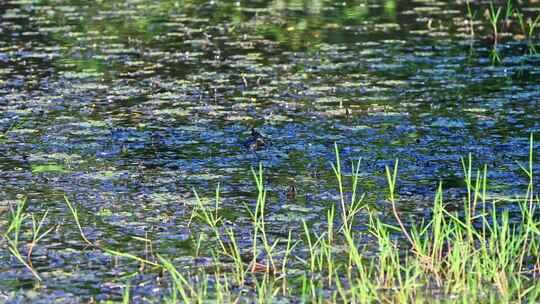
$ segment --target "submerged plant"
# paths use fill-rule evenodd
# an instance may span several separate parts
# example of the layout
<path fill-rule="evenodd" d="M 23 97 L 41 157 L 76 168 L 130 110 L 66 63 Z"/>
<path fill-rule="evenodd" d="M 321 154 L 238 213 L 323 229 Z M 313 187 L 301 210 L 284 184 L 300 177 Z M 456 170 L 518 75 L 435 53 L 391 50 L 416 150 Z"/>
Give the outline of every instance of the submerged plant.
<path fill-rule="evenodd" d="M 26 117 L 19 121 L 20 120 L 18 120 L 13 123 L 5 130 L 1 132 L 0 133 L 0 143 L 5 143 L 6 141 L 7 133 L 11 132 L 21 128 L 25 125 L 28 120 Z"/>
<path fill-rule="evenodd" d="M 471 38 L 475 36 L 474 25 L 474 21 L 477 12 L 472 10 L 471 4 L 470 0 L 466 0 L 467 16 L 470 29 L 470 34 Z"/>
<path fill-rule="evenodd" d="M 492 65 L 500 64 L 502 61 L 502 60 L 499 53 L 496 45 L 495 44 L 490 52 L 490 56 L 489 54 L 490 60 Z"/>

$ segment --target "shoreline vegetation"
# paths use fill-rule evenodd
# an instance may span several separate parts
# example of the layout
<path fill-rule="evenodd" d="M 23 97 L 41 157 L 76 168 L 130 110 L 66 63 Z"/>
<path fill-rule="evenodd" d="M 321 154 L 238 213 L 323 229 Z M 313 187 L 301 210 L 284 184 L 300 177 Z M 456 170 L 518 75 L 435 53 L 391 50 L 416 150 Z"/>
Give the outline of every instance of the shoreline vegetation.
<path fill-rule="evenodd" d="M 326 210 L 326 232 L 317 232 L 302 220 L 302 231 L 288 231 L 286 235 L 278 236 L 267 231 L 267 192 L 262 164 L 251 170 L 257 191 L 255 207 L 244 205 L 251 222 L 250 244 L 247 251 L 239 242 L 242 237 L 226 224 L 221 216 L 219 185 L 211 203 L 194 192 L 197 203 L 191 210 L 190 224 L 204 225 L 210 232 L 208 239 L 198 238 L 195 251 L 197 257 L 204 257 L 213 262 L 203 267 L 187 267 L 175 262 L 174 258 L 152 251 L 143 255 L 110 249 L 88 240 L 76 205 L 65 197 L 71 218 L 78 230 L 85 250 L 99 250 L 115 259 L 139 264 L 139 271 L 164 276 L 163 299 L 155 300 L 170 303 L 245 303 L 290 302 L 319 303 L 418 303 L 435 301 L 473 303 L 537 302 L 540 298 L 540 249 L 540 222 L 537 215 L 538 198 L 533 179 L 533 139 L 531 134 L 528 164 L 518 164 L 530 181 L 523 196 L 510 199 L 520 209 L 520 216 L 510 216 L 508 211 L 497 207 L 503 200 L 490 198 L 486 166 L 474 170 L 472 156 L 462 160 L 466 194 L 462 201 L 462 208 L 448 208 L 444 201 L 442 183 L 438 187 L 429 218 L 414 223 L 400 214 L 397 198 L 398 164 L 397 159 L 392 167 L 386 167 L 387 189 L 387 201 L 396 225 L 388 224 L 377 211 L 363 203 L 364 195 L 357 192 L 360 179 L 360 161 L 351 163 L 351 172 L 346 173 L 342 168 L 338 146 L 334 145 L 336 160 L 331 164 L 338 185 L 339 201 Z M 31 273 L 38 289 L 43 280 L 32 261 L 32 251 L 54 227 L 44 227 L 48 211 L 40 216 L 25 212 L 25 201 L 21 200 L 11 211 L 8 228 L 2 233 L 2 239 L 13 257 Z M 132 295 L 130 284 L 125 282 L 120 302 L 130 303 Z M 367 215 L 368 223 L 356 222 L 359 214 Z M 202 242 L 213 242 L 210 250 L 202 251 Z M 367 229 L 356 229 L 359 224 Z"/>

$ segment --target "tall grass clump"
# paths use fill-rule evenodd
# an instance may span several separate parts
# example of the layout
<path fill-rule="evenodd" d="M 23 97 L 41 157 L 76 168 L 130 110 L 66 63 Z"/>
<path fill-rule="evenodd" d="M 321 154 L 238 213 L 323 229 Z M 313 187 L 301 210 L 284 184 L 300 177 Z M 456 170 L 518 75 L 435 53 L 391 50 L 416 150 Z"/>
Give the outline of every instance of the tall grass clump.
<path fill-rule="evenodd" d="M 10 254 L 27 269 L 38 282 L 42 281 L 42 279 L 32 263 L 32 254 L 39 241 L 49 234 L 54 229 L 52 227 L 43 231 L 43 227 L 48 215 L 48 209 L 39 219 L 32 213 L 28 213 L 25 211 L 27 199 L 25 197 L 24 199 L 17 201 L 14 209 L 11 205 L 11 212 L 7 229 L 2 233 L 1 237 L 7 244 L 7 248 Z M 30 234 L 30 237 L 25 239 L 23 236 L 25 233 L 24 223 L 29 219 L 31 220 L 31 230 L 25 234 Z M 23 243 L 25 245 L 26 253 L 25 255 L 21 249 Z"/>
<path fill-rule="evenodd" d="M 365 194 L 360 191 L 364 176 L 360 160 L 345 165 L 335 144 L 335 159 L 330 166 L 335 177 L 337 200 L 325 209 L 322 226 L 301 218 L 284 233 L 275 233 L 276 223 L 268 220 L 269 206 L 275 202 L 267 188 L 262 164 L 251 170 L 255 191 L 253 200 L 243 205 L 249 228 L 226 224 L 222 214 L 222 202 L 219 184 L 212 199 L 207 200 L 194 191 L 196 202 L 187 221 L 195 233 L 209 233 L 210 238 L 194 237 L 195 257 L 206 257 L 213 265 L 179 264 L 175 257 L 159 253 L 146 258 L 96 245 L 86 237 L 77 207 L 65 198 L 82 240 L 92 249 L 150 266 L 146 271 L 163 275 L 166 279 L 164 301 L 170 303 L 227 303 L 254 302 L 261 303 L 295 301 L 306 303 L 429 303 L 434 301 L 453 302 L 495 302 L 499 303 L 520 302 L 534 303 L 540 300 L 540 230 L 537 209 L 538 199 L 534 182 L 534 147 L 531 135 L 528 164 L 518 164 L 528 180 L 522 196 L 507 198 L 490 195 L 487 166 L 476 167 L 471 154 L 461 160 L 465 188 L 462 200 L 445 200 L 444 184 L 438 184 L 428 211 L 421 216 L 403 212 L 407 204 L 416 204 L 399 195 L 399 168 L 397 160 L 385 170 L 387 185 L 386 198 L 382 205 L 367 201 Z M 39 279 L 30 261 L 31 252 L 25 256 L 18 250 L 23 222 L 29 218 L 24 211 L 24 203 L 12 211 L 11 223 L 3 236 L 8 242 L 12 255 Z M 43 220 L 33 220 L 32 248 L 48 230 L 41 233 Z M 135 291 L 126 286 L 121 301 L 129 301 Z M 509 205 L 518 206 L 510 213 Z"/>
<path fill-rule="evenodd" d="M 490 6 L 487 13 L 487 17 L 492 29 L 493 33 L 493 44 L 497 44 L 499 40 L 499 29 L 498 24 L 500 20 L 500 16 L 503 8 L 499 7 L 495 8 L 493 2 L 490 2 Z"/>
<path fill-rule="evenodd" d="M 468 23 L 469 25 L 470 37 L 473 38 L 474 38 L 475 34 L 474 28 L 474 24 L 477 12 L 473 10 L 471 4 L 470 0 L 466 0 L 467 18 Z"/>
<path fill-rule="evenodd" d="M 514 14 L 517 20 L 523 36 L 527 41 L 528 46 L 530 55 L 533 55 L 537 53 L 537 51 L 532 39 L 536 30 L 540 25 L 540 15 L 539 13 L 535 19 L 531 18 L 526 19 L 523 13 L 516 9 Z"/>
<path fill-rule="evenodd" d="M 326 216 L 326 231 L 314 230 L 308 222 L 302 221 L 303 237 L 292 243 L 291 234 L 298 235 L 299 231 L 290 231 L 287 240 L 276 238 L 273 243 L 266 227 L 272 224 L 265 221 L 267 194 L 261 165 L 253 174 L 258 193 L 254 210 L 248 208 L 252 224 L 251 259 L 246 261 L 238 257 L 235 262 L 242 267 L 233 267 L 224 277 L 243 278 L 234 280 L 213 279 L 221 285 L 230 284 L 225 290 L 221 286 L 214 297 L 231 300 L 251 299 L 257 302 L 270 302 L 283 297 L 299 299 L 304 302 L 322 303 L 333 302 L 359 303 L 378 302 L 429 302 L 439 299 L 455 302 L 487 302 L 538 301 L 540 293 L 540 286 L 537 280 L 539 261 L 538 250 L 539 224 L 534 215 L 538 198 L 535 194 L 533 182 L 533 146 L 531 140 L 529 164 L 521 166 L 530 180 L 525 195 L 513 201 L 520 207 L 521 212 L 518 217 L 498 207 L 505 200 L 489 197 L 487 166 L 475 170 L 472 155 L 462 160 L 466 194 L 461 202 L 445 203 L 443 185 L 438 185 L 429 218 L 414 222 L 400 213 L 402 201 L 398 194 L 398 161 L 385 169 L 388 183 L 387 202 L 395 224 L 389 223 L 382 213 L 364 203 L 364 195 L 357 192 L 361 180 L 360 161 L 351 163 L 351 172 L 344 173 L 337 144 L 335 148 L 336 160 L 331 166 L 336 179 L 339 198 L 335 206 L 329 206 Z M 162 260 L 175 285 L 175 291 L 184 301 L 203 300 L 190 282 L 200 282 L 200 274 L 190 280 L 189 274 L 181 275 L 171 263 Z M 231 248 L 239 248 L 230 230 L 227 235 L 216 233 L 220 249 L 214 252 L 216 262 L 225 256 L 231 256 Z M 198 205 L 204 221 L 212 228 L 216 215 L 204 215 L 203 206 Z M 367 214 L 369 222 L 360 224 L 357 220 L 360 213 Z M 239 286 L 246 288 L 248 280 L 251 292 L 235 293 Z M 354 228 L 358 225 L 368 225 L 367 233 Z M 265 260 L 258 260 L 261 251 L 265 253 Z M 277 243 L 287 243 L 284 249 Z M 362 240 L 371 239 L 371 243 Z"/>

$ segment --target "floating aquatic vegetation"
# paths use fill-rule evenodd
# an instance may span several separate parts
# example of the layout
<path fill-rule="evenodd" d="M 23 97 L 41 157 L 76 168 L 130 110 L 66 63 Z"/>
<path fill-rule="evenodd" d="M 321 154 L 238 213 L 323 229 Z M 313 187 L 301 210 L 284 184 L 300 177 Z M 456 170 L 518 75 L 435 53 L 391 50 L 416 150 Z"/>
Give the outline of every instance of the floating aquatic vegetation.
<path fill-rule="evenodd" d="M 385 168 L 397 156 L 400 160 L 400 176 L 394 202 L 407 230 L 411 221 L 429 220 L 434 209 L 431 198 L 441 180 L 448 214 L 444 219 L 458 231 L 466 209 L 461 203 L 465 175 L 460 172 L 459 157 L 472 152 L 480 161 L 497 169 L 488 173 L 490 190 L 497 195 L 496 211 L 509 210 L 509 222 L 520 223 L 519 205 L 512 198 L 528 186 L 527 174 L 520 172 L 515 160 L 526 161 L 526 134 L 537 131 L 535 109 L 538 92 L 538 8 L 531 2 L 493 3 L 493 12 L 501 11 L 496 23 L 499 40 L 493 49 L 493 25 L 482 15 L 489 2 L 416 1 L 371 3 L 363 1 L 146 1 L 23 1 L 0 2 L 0 196 L 0 234 L 10 225 L 18 194 L 27 195 L 18 249 L 0 251 L 0 300 L 56 302 L 64 299 L 71 302 L 122 300 L 163 302 L 167 298 L 186 299 L 212 297 L 218 302 L 253 301 L 347 301 L 384 294 L 386 301 L 413 301 L 393 286 L 391 267 L 408 243 L 394 216 L 387 194 Z M 348 203 L 353 191 L 338 191 L 328 162 L 334 158 L 333 141 L 340 141 L 342 166 L 348 170 L 353 159 L 362 158 L 358 175 L 357 186 L 367 193 L 364 209 L 355 213 L 351 230 L 369 232 L 349 240 L 343 235 L 341 197 Z M 344 261 L 359 261 L 350 241 L 356 242 L 363 258 L 381 258 L 379 275 L 355 289 L 339 275 L 365 266 Z M 18 253 L 28 265 L 27 250 L 32 241 L 32 213 L 37 224 L 48 209 L 41 232 L 54 228 L 34 245 L 30 260 L 47 288 L 38 288 L 32 273 L 13 253 Z M 400 290 L 434 290 L 426 299 L 452 299 L 461 295 L 456 286 L 439 288 L 411 281 Z M 436 262 L 411 254 L 409 265 L 434 283 L 443 273 Z M 485 294 L 510 295 L 504 271 L 498 268 L 497 276 L 489 276 L 493 288 L 484 288 Z M 253 127 L 265 137 L 265 147 L 251 150 L 245 144 Z M 259 176 L 256 190 L 248 170 L 261 164 L 266 168 L 263 184 Z M 458 249 L 473 248 L 459 241 L 457 247 L 447 247 L 448 261 L 457 261 Z M 527 275 L 536 276 L 536 262 L 531 258 Z M 73 203 L 70 209 L 60 198 L 65 192 Z M 267 190 L 263 209 L 258 190 Z M 213 189 L 220 182 L 218 204 Z M 530 285 L 530 299 L 534 300 L 535 287 Z M 344 188 L 352 183 L 344 174 Z M 327 230 L 334 212 L 333 230 Z M 8 248 L 5 240 L 0 240 L 0 247 Z"/>
<path fill-rule="evenodd" d="M 32 172 L 35 173 L 48 173 L 46 172 L 55 173 L 69 173 L 69 170 L 64 167 L 64 166 L 57 164 L 45 164 L 41 165 L 32 165 Z"/>

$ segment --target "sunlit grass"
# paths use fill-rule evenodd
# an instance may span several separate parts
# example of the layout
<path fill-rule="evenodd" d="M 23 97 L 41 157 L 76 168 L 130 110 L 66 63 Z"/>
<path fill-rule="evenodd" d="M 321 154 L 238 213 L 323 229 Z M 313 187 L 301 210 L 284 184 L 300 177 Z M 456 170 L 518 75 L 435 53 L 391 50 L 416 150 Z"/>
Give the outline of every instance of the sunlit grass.
<path fill-rule="evenodd" d="M 144 258 L 137 253 L 124 252 L 97 245 L 85 235 L 80 215 L 75 205 L 65 198 L 65 202 L 83 242 L 94 250 L 99 250 L 120 259 L 135 261 L 148 266 L 144 271 L 166 274 L 165 301 L 169 303 L 206 303 L 213 300 L 219 303 L 250 302 L 268 302 L 292 299 L 312 303 L 363 303 L 374 302 L 397 303 L 430 302 L 437 300 L 452 302 L 537 302 L 540 298 L 539 223 L 535 215 L 538 198 L 535 192 L 533 166 L 533 143 L 531 138 L 528 164 L 519 164 L 529 181 L 523 196 L 511 202 L 520 208 L 520 215 L 511 217 L 509 211 L 500 209 L 489 195 L 487 166 L 475 169 L 472 154 L 462 160 L 463 173 L 466 189 L 460 209 L 454 204 L 445 203 L 442 184 L 438 186 L 428 218 L 415 222 L 400 213 L 400 201 L 398 193 L 398 161 L 385 169 L 388 186 L 386 204 L 395 224 L 390 224 L 384 213 L 364 203 L 364 195 L 358 192 L 361 180 L 360 161 L 351 163 L 351 172 L 344 173 L 337 144 L 335 148 L 336 159 L 331 166 L 337 182 L 338 201 L 326 209 L 326 229 L 314 229 L 311 223 L 300 219 L 301 229 L 287 231 L 286 236 L 276 236 L 269 232 L 267 191 L 262 164 L 252 171 L 256 192 L 254 204 L 241 206 L 249 217 L 251 227 L 250 246 L 241 245 L 239 240 L 246 241 L 245 236 L 224 224 L 219 185 L 212 201 L 205 200 L 194 190 L 196 203 L 189 218 L 190 223 L 211 231 L 213 245 L 201 249 L 203 238 L 195 238 L 196 255 L 209 257 L 215 267 L 186 267 L 175 263 L 174 257 L 157 254 Z M 25 202 L 21 201 L 12 211 L 9 226 L 3 234 L 11 254 L 38 280 L 43 280 L 31 264 L 31 252 L 41 239 L 52 230 L 43 228 L 47 212 L 39 219 L 24 211 Z M 19 250 L 25 222 L 31 219 L 30 249 L 26 256 Z M 119 301 L 127 304 L 133 296 L 134 289 L 127 284 Z M 359 214 L 367 216 L 368 221 L 363 223 L 357 221 Z M 354 228 L 364 224 L 368 230 L 360 231 Z"/>
<path fill-rule="evenodd" d="M 502 63 L 503 59 L 499 51 L 498 45 L 502 38 L 510 36 L 519 41 L 525 40 L 527 43 L 528 55 L 535 55 L 537 52 L 534 40 L 536 30 L 540 25 L 540 14 L 526 17 L 523 11 L 518 7 L 514 6 L 514 0 L 507 0 L 505 6 L 497 6 L 493 1 L 489 2 L 489 7 L 481 4 L 473 5 L 474 2 L 467 0 L 465 2 L 465 19 L 468 27 L 470 39 L 474 39 L 477 36 L 474 28 L 477 11 L 475 9 L 485 9 L 484 16 L 491 29 L 491 33 L 493 40 L 493 44 L 489 56 L 491 63 L 494 65 Z M 515 33 L 512 35 L 508 34 Z"/>
<path fill-rule="evenodd" d="M 319 233 L 311 229 L 309 224 L 303 221 L 303 238 L 292 245 L 290 231 L 286 253 L 278 271 L 272 253 L 277 252 L 277 241 L 270 243 L 265 228 L 264 216 L 266 192 L 262 167 L 253 174 L 259 192 L 255 211 L 250 211 L 253 227 L 253 251 L 265 250 L 268 255 L 265 261 L 256 261 L 256 253 L 247 267 L 233 269 L 240 274 L 227 273 L 225 277 L 250 277 L 253 281 L 251 294 L 237 294 L 227 288 L 228 293 L 221 287 L 232 283 L 227 279 L 213 278 L 215 294 L 209 293 L 207 288 L 195 289 L 189 281 L 201 282 L 202 274 L 198 274 L 190 280 L 188 274 L 181 276 L 174 266 L 167 262 L 167 270 L 175 283 L 170 294 L 181 294 L 184 301 L 203 302 L 207 297 L 232 300 L 244 296 L 260 302 L 270 302 L 281 296 L 298 298 L 302 301 L 318 303 L 342 301 L 347 303 L 379 301 L 384 302 L 429 302 L 436 299 L 444 299 L 459 302 L 486 302 L 535 301 L 539 298 L 540 284 L 534 279 L 538 274 L 538 223 L 533 217 L 538 199 L 534 194 L 531 157 L 528 166 L 521 166 L 530 179 L 528 189 L 518 204 L 521 208 L 520 222 L 511 224 L 508 211 L 497 211 L 496 205 L 489 203 L 486 167 L 474 171 L 472 155 L 462 161 L 467 191 L 461 212 L 449 211 L 444 203 L 442 185 L 437 190 L 430 219 L 422 223 L 409 223 L 400 215 L 396 190 L 398 168 L 397 160 L 392 168 L 387 168 L 388 190 L 388 202 L 398 226 L 393 226 L 383 222 L 377 213 L 362 204 L 356 193 L 359 177 L 359 164 L 352 164 L 352 172 L 349 177 L 351 188 L 346 190 L 338 152 L 336 145 L 336 161 L 333 166 L 340 194 L 339 206 L 341 218 L 335 219 L 335 207 L 328 208 L 327 231 Z M 375 255 L 367 255 L 359 239 L 361 235 L 352 228 L 355 217 L 360 212 L 369 213 L 369 233 L 377 240 Z M 298 269 L 288 268 L 287 261 L 292 258 L 303 261 L 303 274 L 289 274 Z M 293 247 L 304 248 L 308 253 L 307 260 L 295 255 Z M 211 216 L 206 216 L 206 222 L 212 225 Z M 228 238 L 229 244 L 235 243 L 235 238 Z M 238 287 L 245 280 L 235 280 Z M 531 140 L 530 154 L 533 155 Z M 225 254 L 218 251 L 213 255 Z M 338 248 L 342 254 L 335 254 Z M 199 293 L 204 289 L 204 297 Z M 246 263 L 238 259 L 237 263 Z"/>

